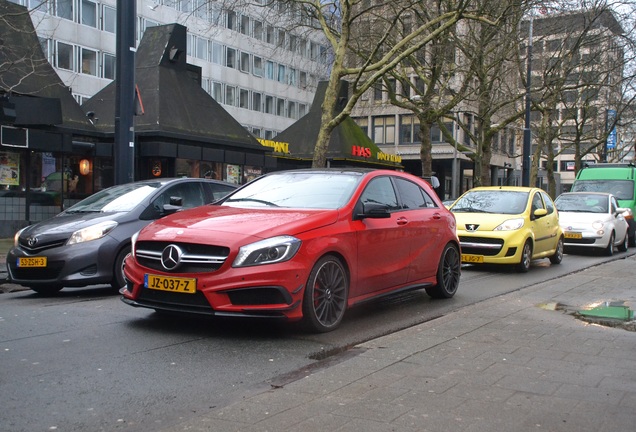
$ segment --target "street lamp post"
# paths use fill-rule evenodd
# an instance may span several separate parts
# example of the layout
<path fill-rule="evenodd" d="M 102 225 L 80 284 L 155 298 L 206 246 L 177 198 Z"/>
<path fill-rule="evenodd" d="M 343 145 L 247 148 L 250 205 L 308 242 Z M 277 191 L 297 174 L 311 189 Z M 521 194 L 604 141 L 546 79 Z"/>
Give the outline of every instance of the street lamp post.
<path fill-rule="evenodd" d="M 453 137 L 454 135 L 454 147 L 452 169 L 452 198 L 454 199 L 458 198 L 459 194 L 459 180 L 458 176 L 459 172 L 458 165 L 458 146 L 457 146 L 459 127 L 458 113 L 456 113 L 455 123 Z"/>
<path fill-rule="evenodd" d="M 522 186 L 530 186 L 530 173 L 531 133 L 530 124 L 531 106 L 531 85 L 532 63 L 533 26 L 533 16 L 531 12 L 529 24 L 529 32 L 527 50 L 527 66 L 526 89 L 525 112 L 525 122 L 523 148 L 522 173 Z"/>

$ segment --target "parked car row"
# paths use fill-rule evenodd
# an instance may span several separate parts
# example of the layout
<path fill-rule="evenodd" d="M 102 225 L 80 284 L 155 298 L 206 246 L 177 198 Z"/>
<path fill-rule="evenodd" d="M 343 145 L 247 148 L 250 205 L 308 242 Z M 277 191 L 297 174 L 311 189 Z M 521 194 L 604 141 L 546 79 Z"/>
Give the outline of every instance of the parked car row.
<path fill-rule="evenodd" d="M 597 248 L 607 254 L 628 250 L 628 219 L 634 217 L 630 209 L 619 207 L 616 197 L 606 192 L 576 192 L 560 195 L 555 202 L 542 189 L 522 187 L 480 187 L 469 190 L 452 203 L 442 203 L 426 180 L 396 171 L 346 168 L 283 171 L 264 175 L 239 188 L 229 183 L 202 179 L 163 179 L 138 182 L 106 189 L 84 200 L 51 219 L 19 230 L 6 260 L 10 280 L 44 294 L 54 294 L 63 288 L 108 283 L 120 291 L 124 303 L 157 311 L 223 316 L 275 318 L 303 322 L 311 331 L 324 332 L 338 328 L 347 309 L 361 303 L 400 291 L 422 289 L 432 298 L 452 298 L 458 289 L 462 264 L 501 264 L 514 266 L 520 273 L 529 271 L 532 260 L 546 258 L 559 265 L 565 252 L 580 247 Z"/>

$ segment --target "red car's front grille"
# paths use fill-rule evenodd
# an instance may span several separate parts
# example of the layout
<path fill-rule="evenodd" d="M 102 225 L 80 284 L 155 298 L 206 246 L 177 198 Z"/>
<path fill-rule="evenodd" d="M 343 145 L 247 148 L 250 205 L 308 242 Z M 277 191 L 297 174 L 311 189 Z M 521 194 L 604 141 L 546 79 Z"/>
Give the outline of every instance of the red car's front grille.
<path fill-rule="evenodd" d="M 177 273 L 199 273 L 212 272 L 217 270 L 223 265 L 229 254 L 229 248 L 220 246 L 186 243 L 160 242 L 138 242 L 136 245 L 135 256 L 140 265 L 155 270 L 165 272 L 167 271 L 161 263 L 161 256 L 165 248 L 170 245 L 175 245 L 179 247 L 183 253 L 180 264 L 171 271 Z"/>

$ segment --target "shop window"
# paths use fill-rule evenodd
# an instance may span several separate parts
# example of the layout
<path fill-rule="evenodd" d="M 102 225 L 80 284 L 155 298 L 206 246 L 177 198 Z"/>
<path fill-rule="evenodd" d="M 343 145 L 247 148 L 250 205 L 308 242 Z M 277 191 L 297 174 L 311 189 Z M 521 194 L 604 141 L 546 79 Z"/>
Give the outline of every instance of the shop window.
<path fill-rule="evenodd" d="M 224 176 L 223 180 L 229 182 L 229 183 L 240 184 L 241 176 L 241 165 L 225 164 Z"/>

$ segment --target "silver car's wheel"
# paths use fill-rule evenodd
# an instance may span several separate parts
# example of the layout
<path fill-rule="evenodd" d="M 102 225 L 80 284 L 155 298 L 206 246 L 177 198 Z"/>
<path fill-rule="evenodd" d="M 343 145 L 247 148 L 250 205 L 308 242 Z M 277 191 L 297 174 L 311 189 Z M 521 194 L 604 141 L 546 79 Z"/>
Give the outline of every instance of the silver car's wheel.
<path fill-rule="evenodd" d="M 628 250 L 629 244 L 628 234 L 626 233 L 624 238 L 621 244 L 619 245 L 618 246 L 618 250 L 621 252 L 625 252 Z"/>
<path fill-rule="evenodd" d="M 615 236 L 614 232 L 612 232 L 607 246 L 604 250 L 604 254 L 607 256 L 612 256 L 614 253 L 614 246 Z"/>
<path fill-rule="evenodd" d="M 123 270 L 124 272 L 124 262 L 126 258 L 131 252 L 131 247 L 127 246 L 120 251 L 115 259 L 113 269 L 113 278 L 111 282 L 111 285 L 115 290 L 120 291 L 118 290 L 126 285 Z"/>
<path fill-rule="evenodd" d="M 341 261 L 333 256 L 325 256 L 316 263 L 311 272 L 306 286 L 303 301 L 303 315 L 305 323 L 312 331 L 325 332 L 333 330 L 339 325 L 344 315 L 347 304 L 349 284 L 348 275 Z"/>
<path fill-rule="evenodd" d="M 527 240 L 523 247 L 522 254 L 520 262 L 516 266 L 518 272 L 524 273 L 529 271 L 532 259 L 532 248 L 531 241 Z"/>
<path fill-rule="evenodd" d="M 461 260 L 458 248 L 453 244 L 448 243 L 445 248 L 440 259 L 437 274 L 437 285 L 425 289 L 428 295 L 433 298 L 449 298 L 453 297 L 457 290 L 459 283 L 461 272 Z"/>

